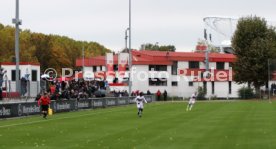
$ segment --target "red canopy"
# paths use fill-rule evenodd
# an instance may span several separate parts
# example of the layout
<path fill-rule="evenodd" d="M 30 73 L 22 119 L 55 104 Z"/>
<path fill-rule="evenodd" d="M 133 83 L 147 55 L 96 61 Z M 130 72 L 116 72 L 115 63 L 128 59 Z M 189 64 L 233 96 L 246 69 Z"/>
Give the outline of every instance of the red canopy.
<path fill-rule="evenodd" d="M 64 81 L 70 81 L 72 79 L 65 77 L 59 77 L 61 78 L 57 78 L 57 81 L 61 82 Z"/>

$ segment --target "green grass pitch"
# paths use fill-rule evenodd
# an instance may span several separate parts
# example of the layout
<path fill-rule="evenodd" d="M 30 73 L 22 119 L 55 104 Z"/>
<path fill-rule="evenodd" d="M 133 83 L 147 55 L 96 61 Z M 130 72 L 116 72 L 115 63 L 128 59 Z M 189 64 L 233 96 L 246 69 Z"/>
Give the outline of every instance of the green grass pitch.
<path fill-rule="evenodd" d="M 235 101 L 233 102 L 197 102 L 192 111 L 187 112 L 185 111 L 187 103 L 181 102 L 156 103 L 146 104 L 142 118 L 138 117 L 135 105 L 102 109 L 55 114 L 46 120 L 37 115 L 18 119 L 0 120 L 0 148 L 3 149 L 276 149 L 276 102 L 269 103 L 268 101 Z"/>

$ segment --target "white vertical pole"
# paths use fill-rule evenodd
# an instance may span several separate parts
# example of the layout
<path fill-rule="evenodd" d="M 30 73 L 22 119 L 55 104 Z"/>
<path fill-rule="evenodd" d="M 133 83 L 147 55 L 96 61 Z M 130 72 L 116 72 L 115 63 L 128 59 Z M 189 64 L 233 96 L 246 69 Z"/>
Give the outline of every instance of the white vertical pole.
<path fill-rule="evenodd" d="M 129 96 L 131 96 L 132 88 L 132 77 L 131 79 L 132 73 L 132 56 L 131 41 L 131 0 L 129 0 Z"/>
<path fill-rule="evenodd" d="M 20 83 L 19 68 L 20 57 L 19 52 L 20 51 L 19 46 L 19 34 L 20 30 L 19 29 L 19 25 L 21 25 L 21 20 L 19 18 L 19 0 L 16 0 L 16 16 L 14 20 L 13 18 L 13 23 L 14 23 L 16 28 L 15 33 L 15 48 L 16 64 L 16 91 L 20 93 L 21 92 Z"/>
<path fill-rule="evenodd" d="M 84 74 L 84 56 L 85 58 L 84 50 L 84 46 L 82 46 L 82 65 L 83 69 L 82 70 Z"/>

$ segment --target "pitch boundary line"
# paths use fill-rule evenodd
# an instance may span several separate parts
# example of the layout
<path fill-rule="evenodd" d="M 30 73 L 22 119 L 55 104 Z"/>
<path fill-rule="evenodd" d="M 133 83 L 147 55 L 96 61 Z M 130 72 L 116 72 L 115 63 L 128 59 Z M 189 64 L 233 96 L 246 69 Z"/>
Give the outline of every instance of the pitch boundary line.
<path fill-rule="evenodd" d="M 0 126 L 0 128 L 4 128 L 18 126 L 33 124 L 44 122 L 59 120 L 75 118 L 83 117 L 92 115 L 96 115 L 101 114 L 115 112 L 115 108 L 116 109 L 118 108 L 116 107 L 111 107 L 111 109 L 109 110 L 101 109 L 100 108 L 98 112 L 95 112 L 86 114 L 71 116 L 62 117 L 51 119 L 34 121 L 30 122 L 19 123 L 15 124 L 4 125 Z M 153 105 L 157 106 L 168 103 L 187 103 L 184 101 L 175 101 L 171 102 L 169 101 L 167 102 L 155 102 Z M 247 112 L 245 111 L 226 111 L 229 112 Z M 124 109 L 122 110 L 116 111 L 117 112 L 121 112 L 126 110 Z M 90 110 L 86 110 L 92 112 L 94 110 L 92 109 L 88 109 Z M 132 105 L 126 105 L 126 107 L 130 107 Z M 207 101 L 199 101 L 202 102 L 209 102 Z M 64 113 L 59 113 L 62 114 L 66 114 Z M 81 111 L 77 111 L 75 112 L 79 112 Z M 221 101 L 224 102 L 226 101 Z M 215 102 L 217 102 L 216 100 Z M 231 102 L 233 102 L 232 100 Z M 85 111 L 84 109 L 83 111 Z M 68 113 L 70 113 L 69 111 Z"/>
<path fill-rule="evenodd" d="M 110 107 L 111 110 L 100 109 L 96 109 L 97 110 L 101 110 L 95 113 L 91 113 L 79 115 L 73 116 L 62 117 L 51 119 L 34 121 L 30 122 L 19 123 L 15 124 L 4 125 L 0 126 L 0 128 L 12 127 L 17 126 L 32 124 L 34 124 L 38 123 L 51 121 L 58 120 L 68 119 L 73 118 L 77 118 L 87 116 L 101 114 L 106 113 L 110 113 L 115 111 L 113 110 L 119 108 L 117 107 Z M 126 105 L 124 106 L 119 106 L 122 107 L 130 107 L 133 105 Z M 157 103 L 154 104 L 158 105 L 162 105 L 162 103 L 155 102 Z M 93 111 L 94 109 L 87 109 L 87 111 Z M 124 110 L 126 109 L 118 111 L 116 112 L 119 112 L 126 111 Z M 57 113 L 60 114 L 67 114 L 65 113 Z M 81 112 L 79 111 L 74 111 L 77 112 Z M 86 111 L 84 110 L 86 109 L 82 110 L 82 111 Z M 69 111 L 68 113 L 70 113 Z"/>
<path fill-rule="evenodd" d="M 114 108 L 111 110 L 106 111 L 103 109 L 101 109 L 101 111 L 95 113 L 91 113 L 79 115 L 73 116 L 60 117 L 58 118 L 50 119 L 44 120 L 46 119 L 36 121 L 28 122 L 14 124 L 4 125 L 0 126 L 0 128 L 12 127 L 17 126 L 26 125 L 39 123 L 44 122 L 59 120 L 74 118 L 84 117 L 87 116 L 101 114 L 106 113 L 110 113 L 115 111 L 113 110 L 118 108 Z M 119 112 L 126 111 L 124 110 L 126 109 L 118 111 L 116 112 Z M 77 112 L 79 112 L 78 110 Z"/>

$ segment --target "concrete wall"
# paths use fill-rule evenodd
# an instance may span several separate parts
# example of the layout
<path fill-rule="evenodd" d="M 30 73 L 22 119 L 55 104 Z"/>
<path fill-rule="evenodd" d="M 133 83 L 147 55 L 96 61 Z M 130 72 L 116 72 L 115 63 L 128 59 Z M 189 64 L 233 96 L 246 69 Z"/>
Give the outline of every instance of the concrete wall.
<path fill-rule="evenodd" d="M 242 84 L 240 85 L 234 82 L 231 82 L 231 93 L 229 93 L 229 82 L 214 82 L 214 94 L 212 94 L 212 84 L 211 82 L 207 82 L 207 92 L 206 97 L 209 98 L 207 97 L 215 96 L 219 98 L 236 98 L 240 97 L 238 95 L 238 90 L 244 86 L 246 85 L 244 84 Z"/>

